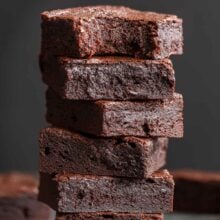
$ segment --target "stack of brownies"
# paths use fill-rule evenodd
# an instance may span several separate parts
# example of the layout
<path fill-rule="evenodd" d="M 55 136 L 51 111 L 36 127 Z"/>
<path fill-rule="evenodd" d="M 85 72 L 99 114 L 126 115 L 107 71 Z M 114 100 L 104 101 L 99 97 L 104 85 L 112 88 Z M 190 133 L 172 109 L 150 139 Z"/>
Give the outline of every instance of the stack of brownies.
<path fill-rule="evenodd" d="M 58 219 L 95 219 L 140 220 L 163 219 L 163 213 L 172 212 L 174 184 L 173 179 L 167 170 L 157 171 L 165 165 L 168 137 L 179 138 L 183 136 L 183 97 L 175 92 L 175 78 L 172 63 L 167 57 L 173 54 L 181 54 L 183 41 L 182 32 L 182 20 L 173 15 L 160 14 L 149 12 L 141 12 L 124 7 L 108 6 L 94 6 L 51 11 L 42 13 L 42 48 L 40 61 L 43 80 L 49 87 L 46 94 L 47 104 L 47 120 L 52 126 L 42 130 L 40 136 L 40 171 L 41 175 L 39 199 L 49 205 L 56 210 Z"/>

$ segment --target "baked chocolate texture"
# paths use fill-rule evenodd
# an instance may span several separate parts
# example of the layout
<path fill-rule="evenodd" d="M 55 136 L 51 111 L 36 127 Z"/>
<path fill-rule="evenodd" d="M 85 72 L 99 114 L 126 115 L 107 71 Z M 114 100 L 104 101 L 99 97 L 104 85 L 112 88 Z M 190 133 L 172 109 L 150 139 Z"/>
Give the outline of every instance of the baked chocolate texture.
<path fill-rule="evenodd" d="M 183 100 L 182 95 L 175 93 L 173 97 L 174 98 L 162 100 L 150 100 L 145 102 L 133 101 L 122 101 L 124 102 L 116 101 L 82 101 L 66 100 L 62 99 L 51 90 L 48 90 L 47 95 L 47 121 L 56 126 L 94 135 L 106 137 L 123 136 L 137 136 L 144 137 L 148 136 L 157 137 L 183 137 Z"/>
<path fill-rule="evenodd" d="M 0 175 L 0 220 L 38 220 L 42 219 L 47 220 L 53 220 L 55 216 L 54 211 L 44 204 L 36 200 L 38 191 L 38 180 L 34 177 L 28 174 L 18 173 L 8 173 Z"/>
<path fill-rule="evenodd" d="M 168 147 L 168 138 L 156 138 L 154 139 L 148 138 L 126 137 L 122 138 L 93 138 L 58 128 L 53 127 L 48 128 L 42 129 L 39 140 L 40 146 L 40 171 L 51 174 L 56 173 L 65 173 L 84 174 L 104 176 L 135 177 L 140 178 L 148 176 L 165 165 L 167 147 Z"/>
<path fill-rule="evenodd" d="M 174 15 L 161 14 L 150 12 L 142 12 L 125 7 L 107 6 L 94 6 L 92 7 L 82 7 L 58 10 L 48 11 L 42 13 L 42 53 L 47 53 L 60 56 L 85 57 L 90 57 L 96 55 L 112 55 L 114 54 L 148 58 L 157 59 L 168 57 L 172 54 L 182 54 L 183 41 L 182 30 L 182 20 Z"/>
<path fill-rule="evenodd" d="M 40 190 L 39 199 L 47 204 L 52 208 L 58 212 L 65 213 L 92 212 L 115 212 L 144 213 L 164 213 L 172 211 L 174 183 L 171 175 L 165 170 L 153 174 L 149 177 L 140 179 L 128 178 L 120 178 L 104 176 L 80 175 L 76 175 L 66 174 L 53 176 L 45 173 L 41 173 Z"/>
<path fill-rule="evenodd" d="M 175 89 L 175 79 L 173 67 L 171 61 L 167 59 L 161 60 L 147 60 L 124 57 L 96 57 L 88 59 L 77 59 L 62 57 L 57 58 L 55 57 L 41 56 L 41 67 L 44 82 L 52 88 L 61 97 L 65 99 L 78 100 L 126 100 L 161 99 L 172 97 Z"/>
<path fill-rule="evenodd" d="M 216 173 L 204 171 L 188 170 L 179 170 L 172 172 L 175 180 L 175 189 L 174 206 L 174 210 L 181 212 L 202 213 L 215 214 L 220 213 L 220 173 Z"/>
<path fill-rule="evenodd" d="M 64 214 L 58 214 L 56 220 L 97 220 L 138 220 L 163 220 L 163 215 L 161 214 L 143 214 L 135 213 L 137 214 L 127 213 L 115 213 L 107 212 L 105 213 L 82 213 Z"/>

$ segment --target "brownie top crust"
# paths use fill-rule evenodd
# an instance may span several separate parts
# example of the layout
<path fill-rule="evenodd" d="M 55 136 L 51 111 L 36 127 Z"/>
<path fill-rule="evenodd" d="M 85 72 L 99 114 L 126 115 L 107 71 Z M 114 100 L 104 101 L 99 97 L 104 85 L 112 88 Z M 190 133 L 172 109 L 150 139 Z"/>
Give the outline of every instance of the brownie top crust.
<path fill-rule="evenodd" d="M 63 182 L 65 182 L 72 179 L 94 179 L 101 178 L 112 179 L 112 177 L 106 176 L 97 176 L 89 175 L 71 174 L 57 174 L 55 177 L 56 181 Z M 168 180 L 172 182 L 173 183 L 172 175 L 166 169 L 164 170 L 160 170 L 153 173 L 150 177 L 146 178 L 147 179 L 159 179 L 163 178 L 164 180 Z"/>
<path fill-rule="evenodd" d="M 33 197 L 38 194 L 38 180 L 33 176 L 26 174 L 18 173 L 14 172 L 16 173 L 9 173 L 1 174 L 0 177 L 0 197 L 14 197 L 25 196 L 25 195 Z"/>
<path fill-rule="evenodd" d="M 94 6 L 80 7 L 64 9 L 53 10 L 51 11 L 46 11 L 41 14 L 43 19 L 47 20 L 48 19 L 54 19 L 59 18 L 75 20 L 81 20 L 79 19 L 86 20 L 108 17 L 110 19 L 114 18 L 115 19 L 136 20 L 153 21 L 175 19 L 177 19 L 177 16 L 173 15 L 166 14 L 162 14 L 151 12 L 147 12 L 135 10 L 127 7 L 119 6 L 110 6 L 106 5 L 104 6 Z"/>
<path fill-rule="evenodd" d="M 85 137 L 88 138 L 91 136 L 87 136 L 84 134 L 82 135 L 76 132 L 67 130 L 68 129 L 62 129 L 58 127 L 46 127 L 48 128 L 44 128 L 42 131 L 46 132 L 50 134 L 59 136 L 59 137 L 71 139 L 72 138 L 77 139 L 82 142 L 85 142 Z M 125 136 L 127 137 L 122 138 L 128 141 L 135 141 L 141 144 L 148 143 L 150 146 L 151 142 L 155 139 L 149 137 L 147 138 L 143 137 L 139 138 L 141 137 L 129 136 Z M 108 138 L 105 139 L 108 140 Z M 97 136 L 96 138 L 98 138 Z"/>
<path fill-rule="evenodd" d="M 94 213 L 89 212 L 85 213 L 58 213 L 56 217 L 56 220 L 85 220 L 83 219 L 92 220 L 163 220 L 164 218 L 163 214 L 156 214 L 138 213 L 126 213 L 128 212 L 123 213 L 105 212 L 96 212 Z"/>
<path fill-rule="evenodd" d="M 86 59 L 80 59 L 68 57 L 59 57 L 57 58 L 61 63 L 66 64 L 74 63 L 77 64 L 111 64 L 123 62 L 123 63 L 128 62 L 126 63 L 147 64 L 153 64 L 151 63 L 160 64 L 164 64 L 168 67 L 173 70 L 173 65 L 171 60 L 167 58 L 159 60 L 152 60 L 144 59 L 122 56 L 97 56 Z M 43 56 L 42 57 L 45 59 Z"/>
<path fill-rule="evenodd" d="M 203 182 L 220 182 L 220 173 L 218 172 L 213 172 L 197 170 L 183 169 L 182 170 L 178 170 L 172 171 L 173 176 L 175 180 L 184 180 L 188 181 Z"/>
<path fill-rule="evenodd" d="M 133 103 L 129 101 L 119 102 L 121 101 L 111 101 L 103 100 L 99 100 L 95 102 L 101 108 L 105 110 L 106 108 L 110 108 L 114 107 L 120 109 L 126 108 L 131 106 Z M 179 100 L 179 101 L 183 106 L 183 98 L 182 94 L 176 93 L 174 93 L 173 98 L 174 99 Z M 168 103 L 174 102 L 173 100 L 169 99 L 165 99 L 160 102 L 159 105 L 164 106 Z M 136 101 L 137 105 L 138 105 L 138 103 L 142 104 L 142 102 L 140 101 Z M 134 109 L 138 110 L 139 108 L 139 106 L 134 106 L 137 107 Z M 150 103 L 146 102 L 143 104 L 147 105 Z M 152 102 L 151 106 L 153 106 L 155 104 Z M 150 105 L 149 106 L 150 108 Z"/>

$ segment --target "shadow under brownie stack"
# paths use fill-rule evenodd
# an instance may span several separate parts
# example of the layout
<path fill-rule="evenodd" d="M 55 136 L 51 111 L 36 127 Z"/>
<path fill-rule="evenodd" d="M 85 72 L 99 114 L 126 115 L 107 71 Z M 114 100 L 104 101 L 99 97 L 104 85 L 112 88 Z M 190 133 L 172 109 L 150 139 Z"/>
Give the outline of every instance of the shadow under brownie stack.
<path fill-rule="evenodd" d="M 172 64 L 168 57 L 173 54 L 181 54 L 183 42 L 182 31 L 182 20 L 173 15 L 160 14 L 149 12 L 141 12 L 124 7 L 104 6 L 95 6 L 51 11 L 42 13 L 42 45 L 40 63 L 43 80 L 49 87 L 46 94 L 47 104 L 47 120 L 52 126 L 42 130 L 39 137 L 40 149 L 40 171 L 41 175 L 39 199 L 49 205 L 57 211 L 57 219 L 81 220 L 86 219 L 105 220 L 163 220 L 163 213 L 171 212 L 173 208 L 173 200 L 174 184 L 173 179 L 167 170 L 160 170 L 165 164 L 168 141 L 169 137 L 179 138 L 183 137 L 183 100 L 182 95 L 175 93 L 175 76 Z"/>

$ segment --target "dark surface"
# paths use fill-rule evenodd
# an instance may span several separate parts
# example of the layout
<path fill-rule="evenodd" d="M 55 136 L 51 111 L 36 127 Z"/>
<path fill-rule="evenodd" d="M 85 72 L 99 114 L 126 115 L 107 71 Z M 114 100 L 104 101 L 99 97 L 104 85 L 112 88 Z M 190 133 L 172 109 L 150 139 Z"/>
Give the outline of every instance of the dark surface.
<path fill-rule="evenodd" d="M 50 174 L 41 173 L 40 180 L 40 185 L 39 200 L 44 202 L 50 206 L 55 210 L 62 213 L 87 212 L 118 212 L 141 213 L 164 213 L 171 212 L 173 208 L 173 199 L 174 183 L 171 175 L 165 170 L 153 174 L 149 177 L 144 179 L 118 178 L 114 177 L 85 175 L 71 175 L 69 174 L 57 175 L 53 178 Z"/>
<path fill-rule="evenodd" d="M 185 136 L 183 140 L 171 140 L 168 157 L 168 167 L 172 168 L 187 167 L 210 169 L 220 169 L 219 156 L 220 153 L 219 142 L 220 100 L 219 82 L 220 80 L 219 67 L 220 61 L 219 57 L 220 45 L 220 29 L 218 28 L 220 24 L 220 0 L 206 1 L 196 0 L 192 1 L 188 0 L 183 1 L 163 0 L 146 1 L 144 0 L 120 0 L 116 1 L 110 0 L 80 0 L 43 0 L 33 1 L 21 0 L 17 1 L 13 0 L 1 1 L 0 10 L 0 43 L 1 47 L 0 64 L 0 113 L 1 117 L 0 130 L 1 149 L 0 158 L 0 170 L 16 169 L 31 170 L 37 171 L 38 167 L 38 132 L 45 124 L 44 114 L 45 114 L 43 85 L 38 66 L 38 57 L 40 45 L 40 12 L 46 10 L 92 4 L 115 4 L 126 5 L 143 10 L 151 10 L 166 13 L 176 14 L 183 19 L 185 44 L 183 56 L 172 56 L 176 73 L 178 92 L 183 93 L 185 100 Z"/>
<path fill-rule="evenodd" d="M 151 13 L 144 13 L 124 7 L 99 6 L 97 7 L 82 7 L 64 10 L 47 11 L 42 14 L 42 53 L 47 53 L 55 55 L 79 57 L 91 57 L 95 55 L 108 55 L 115 54 L 156 59 L 161 59 L 167 57 L 172 54 L 182 54 L 182 47 L 183 43 L 182 32 L 182 20 L 177 18 L 176 16 Z"/>
<path fill-rule="evenodd" d="M 146 177 L 150 175 L 154 172 L 159 169 L 165 164 L 168 142 L 168 138 L 160 138 L 152 139 L 131 137 L 121 138 L 100 139 L 85 136 L 62 129 L 56 128 L 47 128 L 42 130 L 39 140 L 40 144 L 40 171 L 52 174 L 53 173 L 68 173 L 83 174 L 98 175 L 113 176 L 136 177 L 140 178 L 145 176 Z"/>
<path fill-rule="evenodd" d="M 183 117 L 182 113 L 183 109 L 183 100 L 181 95 L 175 93 L 173 97 L 169 99 L 159 100 L 150 100 L 146 102 L 118 101 L 84 101 L 64 100 L 57 96 L 52 90 L 47 90 L 47 121 L 56 126 L 70 129 L 76 131 L 104 137 L 123 136 L 158 137 L 172 137 L 179 138 L 183 136 Z"/>
<path fill-rule="evenodd" d="M 88 213 L 70 214 L 61 214 L 57 216 L 56 220 L 86 220 L 84 219 L 91 220 L 131 220 L 163 220 L 163 215 L 157 214 L 137 214 L 119 213 L 113 213 L 109 212 L 111 213 Z"/>
<path fill-rule="evenodd" d="M 179 212 L 198 213 L 208 213 L 213 214 L 215 213 L 220 214 L 220 173 L 209 173 L 200 171 L 192 170 L 180 170 L 172 173 L 174 177 L 175 183 L 174 210 Z"/>
<path fill-rule="evenodd" d="M 78 100 L 132 100 L 161 99 L 172 97 L 175 89 L 175 78 L 172 64 L 169 59 L 159 60 L 149 60 L 135 59 L 120 57 L 96 57 L 89 59 L 74 59 L 63 57 L 57 58 L 54 59 L 42 56 L 41 61 L 41 68 L 43 72 L 43 79 L 59 96 L 65 99 Z"/>

